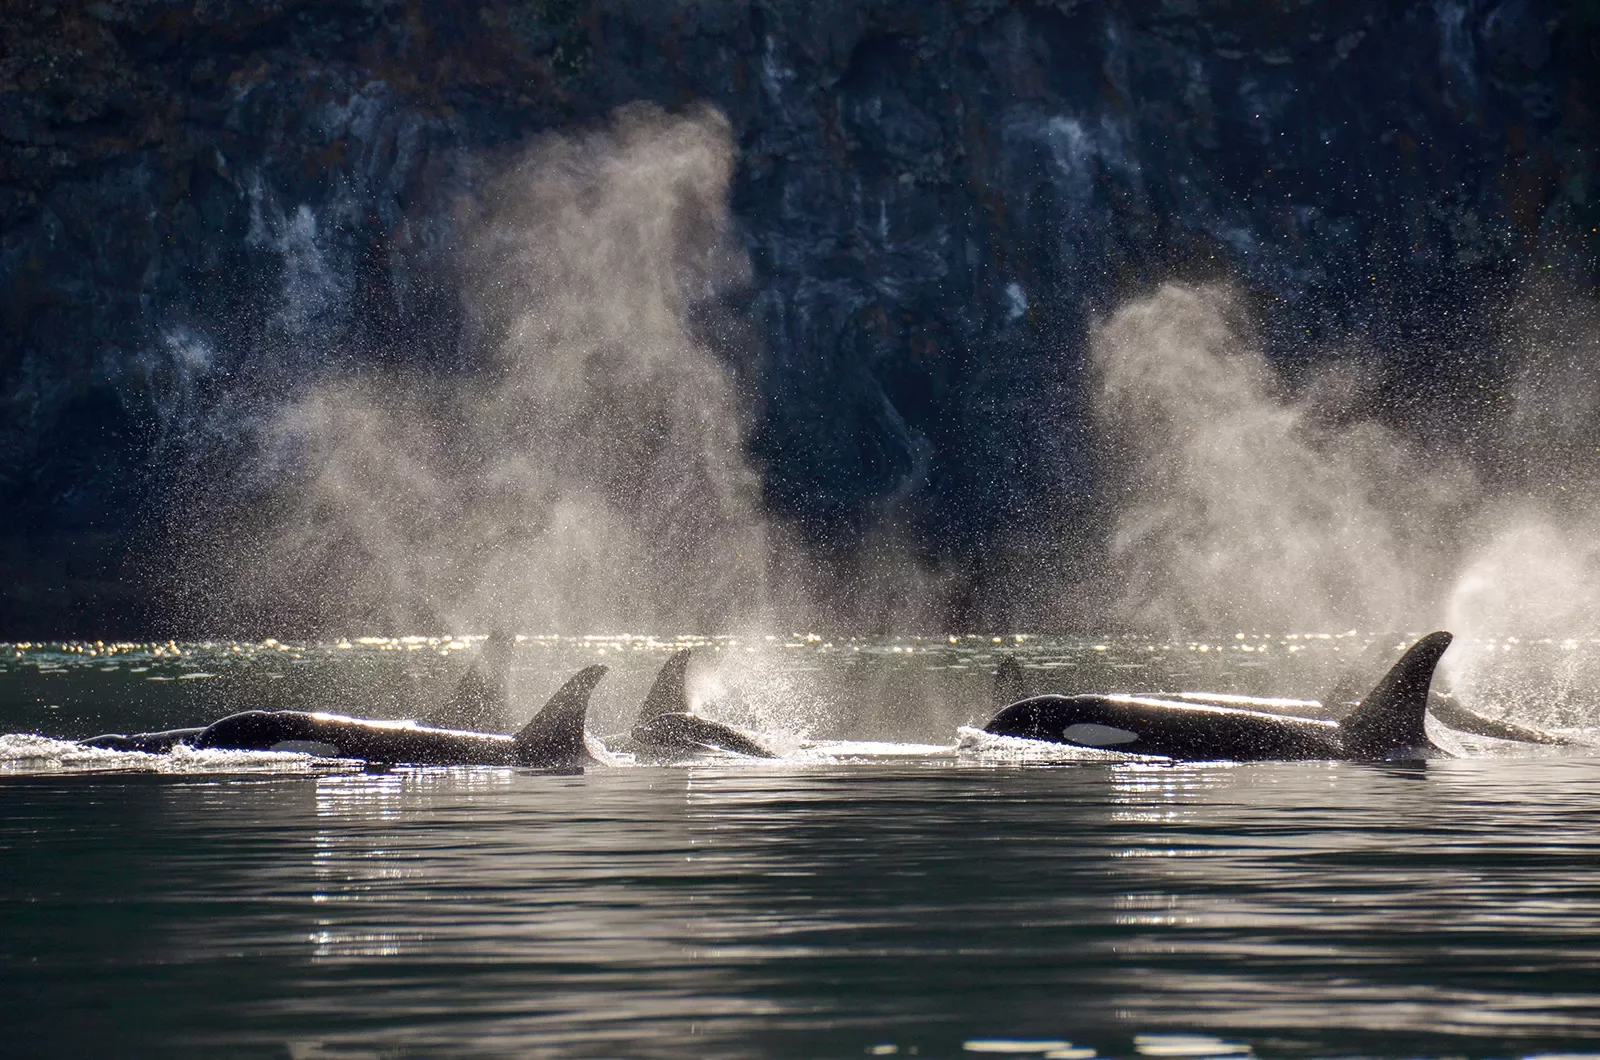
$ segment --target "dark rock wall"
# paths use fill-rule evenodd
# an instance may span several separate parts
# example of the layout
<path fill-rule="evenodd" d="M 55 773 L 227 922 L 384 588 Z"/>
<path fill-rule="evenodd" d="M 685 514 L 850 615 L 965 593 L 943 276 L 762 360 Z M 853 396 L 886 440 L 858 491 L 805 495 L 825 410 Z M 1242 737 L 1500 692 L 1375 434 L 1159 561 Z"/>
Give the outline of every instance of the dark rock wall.
<path fill-rule="evenodd" d="M 1 634 L 127 628 L 158 623 L 159 567 L 145 561 L 184 482 L 234 458 L 266 399 L 324 371 L 372 362 L 446 373 L 470 368 L 452 263 L 454 200 L 537 131 L 593 122 L 627 101 L 712 102 L 729 116 L 742 151 L 733 202 L 757 276 L 743 309 L 758 339 L 732 352 L 754 373 L 758 424 L 753 440 L 770 505 L 839 555 L 884 522 L 938 563 L 960 572 L 957 606 L 980 618 L 995 544 L 1094 523 L 1094 479 L 1079 376 L 1087 326 L 1120 297 L 1170 277 L 1235 277 L 1255 299 L 1265 341 L 1289 372 L 1329 351 L 1357 348 L 1380 370 L 1389 417 L 1443 438 L 1468 439 L 1505 377 L 1503 315 L 1530 270 L 1557 269 L 1581 288 L 1594 286 L 1600 199 L 1594 176 L 1600 84 L 1600 7 L 1590 0 L 1000 2 L 613 0 L 256 0 L 97 0 L 93 3 L 20 1 L 0 5 L 0 526 L 10 550 Z"/>

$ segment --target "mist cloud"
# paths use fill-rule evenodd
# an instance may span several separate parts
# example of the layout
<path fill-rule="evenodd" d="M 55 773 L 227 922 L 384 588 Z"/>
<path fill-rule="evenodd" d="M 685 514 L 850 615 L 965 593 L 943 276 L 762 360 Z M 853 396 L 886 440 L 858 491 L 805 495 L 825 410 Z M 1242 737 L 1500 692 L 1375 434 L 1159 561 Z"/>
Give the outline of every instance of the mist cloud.
<path fill-rule="evenodd" d="M 1415 451 L 1403 439 L 1369 418 L 1333 425 L 1320 418 L 1315 402 L 1290 393 L 1260 350 L 1244 337 L 1235 300 L 1225 289 L 1170 285 L 1122 307 L 1096 330 L 1092 342 L 1096 416 L 1116 515 L 1107 557 L 1122 589 L 1115 596 L 1119 618 L 1135 627 L 1168 630 L 1283 630 L 1345 628 L 1406 628 L 1437 594 L 1451 522 L 1476 491 L 1464 467 Z"/>
<path fill-rule="evenodd" d="M 604 630 L 722 630 L 759 619 L 768 606 L 769 529 L 761 512 L 759 483 L 745 456 L 747 405 L 728 366 L 696 336 L 692 318 L 749 276 L 725 203 L 735 155 L 726 121 L 711 109 L 673 116 L 643 105 L 624 108 L 599 132 L 542 138 L 464 210 L 460 226 L 470 234 L 460 262 L 479 369 L 465 377 L 346 376 L 317 386 L 281 410 L 264 449 L 266 461 L 289 469 L 259 561 L 245 571 L 249 595 L 277 599 L 299 595 L 301 609 L 333 623 L 366 622 L 402 629 L 441 623 L 455 629 Z"/>

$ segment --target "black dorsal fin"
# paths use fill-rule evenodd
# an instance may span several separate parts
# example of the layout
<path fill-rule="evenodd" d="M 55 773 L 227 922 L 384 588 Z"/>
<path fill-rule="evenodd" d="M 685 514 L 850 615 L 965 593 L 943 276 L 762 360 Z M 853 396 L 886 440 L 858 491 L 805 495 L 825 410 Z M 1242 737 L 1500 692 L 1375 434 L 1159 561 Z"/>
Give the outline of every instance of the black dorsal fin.
<path fill-rule="evenodd" d="M 609 668 L 604 665 L 594 665 L 583 670 L 567 681 L 551 698 L 536 716 L 516 734 L 514 756 L 516 764 L 544 768 L 557 768 L 580 764 L 588 758 L 584 735 L 587 711 L 591 692 Z"/>
<path fill-rule="evenodd" d="M 995 674 L 992 692 L 992 708 L 997 710 L 1027 697 L 1024 671 L 1014 656 L 1006 655 L 1001 658 Z"/>
<path fill-rule="evenodd" d="M 435 709 L 420 719 L 424 725 L 451 729 L 502 732 L 509 723 L 509 695 L 512 636 L 496 628 L 485 640 L 478 657 L 472 662 L 447 699 Z"/>
<path fill-rule="evenodd" d="M 1424 726 L 1432 677 L 1439 660 L 1452 641 L 1452 634 L 1442 631 L 1429 634 L 1411 646 L 1378 684 L 1340 724 L 1347 755 L 1355 759 L 1383 759 L 1395 753 L 1430 747 Z"/>
<path fill-rule="evenodd" d="M 686 690 L 686 670 L 692 649 L 684 648 L 671 655 L 661 669 L 644 702 L 636 722 L 636 726 L 668 713 L 691 713 Z"/>

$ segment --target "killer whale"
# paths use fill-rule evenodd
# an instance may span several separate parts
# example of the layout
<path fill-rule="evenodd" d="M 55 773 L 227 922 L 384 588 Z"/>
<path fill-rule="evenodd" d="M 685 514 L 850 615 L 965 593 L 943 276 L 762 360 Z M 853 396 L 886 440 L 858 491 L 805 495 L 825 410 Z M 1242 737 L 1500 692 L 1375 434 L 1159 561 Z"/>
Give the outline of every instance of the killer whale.
<path fill-rule="evenodd" d="M 686 672 L 692 651 L 686 647 L 674 653 L 663 666 L 645 699 L 634 725 L 620 744 L 637 755 L 660 757 L 721 751 L 762 758 L 779 757 L 752 736 L 728 725 L 694 714 L 687 699 Z"/>
<path fill-rule="evenodd" d="M 512 636 L 496 629 L 486 639 L 480 657 L 472 663 L 444 701 L 432 711 L 417 720 L 420 728 L 491 734 L 500 730 L 509 712 L 508 689 Z M 82 746 L 128 752 L 167 753 L 180 743 L 193 746 L 208 727 L 198 726 L 132 734 L 106 733 L 78 741 Z M 248 713 L 282 713 L 257 711 Z"/>
<path fill-rule="evenodd" d="M 1129 695 L 1041 695 L 1003 706 L 983 728 L 986 733 L 1180 760 L 1287 760 L 1320 759 L 1371 760 L 1426 757 L 1442 753 L 1428 740 L 1424 723 L 1434 669 L 1453 638 L 1449 632 L 1433 632 L 1412 645 L 1350 714 L 1340 721 L 1273 713 L 1217 701 L 1236 697 L 1172 697 Z M 1019 667 L 1004 677 L 1006 681 L 1020 681 Z"/>
<path fill-rule="evenodd" d="M 84 745 L 121 750 L 168 750 L 179 741 L 197 749 L 259 750 L 313 750 L 324 756 L 399 764 L 444 765 L 508 765 L 550 769 L 574 768 L 592 761 L 584 731 L 590 695 L 608 667 L 595 664 L 569 679 L 515 736 L 433 727 L 406 721 L 376 721 L 320 712 L 252 710 L 229 715 L 204 728 L 122 736 L 114 734 L 83 741 Z"/>
<path fill-rule="evenodd" d="M 1565 736 L 1521 724 L 1487 717 L 1463 706 L 1450 695 L 1429 687 L 1427 713 L 1447 727 L 1462 732 L 1506 741 L 1553 746 L 1584 746 L 1581 742 Z M 1360 689 L 1348 690 L 1343 681 L 1325 700 L 1263 699 L 1259 697 L 1208 693 L 1177 693 L 1142 698 L 1177 699 L 1185 702 L 1264 709 L 1270 712 L 1287 712 L 1320 715 L 1332 705 L 1337 713 L 1354 707 L 1359 700 L 1355 694 Z M 992 685 L 991 710 L 997 711 L 1029 697 L 1025 672 L 1014 655 L 1006 655 L 999 661 Z"/>

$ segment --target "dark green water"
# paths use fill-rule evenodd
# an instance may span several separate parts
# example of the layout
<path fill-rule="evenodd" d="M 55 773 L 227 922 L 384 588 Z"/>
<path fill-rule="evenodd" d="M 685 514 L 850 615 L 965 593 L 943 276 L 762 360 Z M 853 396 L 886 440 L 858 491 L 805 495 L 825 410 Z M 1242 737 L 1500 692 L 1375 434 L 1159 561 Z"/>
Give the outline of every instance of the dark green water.
<path fill-rule="evenodd" d="M 851 1057 L 870 1054 L 968 1057 L 1025 1040 L 1066 1055 L 1517 1056 L 1600 1049 L 1600 758 L 1497 756 L 1403 764 L 1015 765 L 990 757 L 799 740 L 882 739 L 898 725 L 908 739 L 954 741 L 953 725 L 979 715 L 994 644 L 763 645 L 728 673 L 722 691 L 742 714 L 791 733 L 797 748 L 782 764 L 599 768 L 577 777 L 480 768 L 379 773 L 287 756 L 78 759 L 11 741 L 0 785 L 0 983 L 6 1055 Z M 252 689 L 301 678 L 266 676 L 263 650 L 219 646 L 175 656 L 25 650 L 4 673 L 6 728 L 77 736 L 118 718 L 175 725 Z M 1037 642 L 1004 645 L 1062 681 L 1255 691 L 1321 676 L 1280 654 L 1260 668 L 1242 654 L 1117 643 Z M 353 648 L 324 659 L 308 647 L 304 689 L 365 688 L 380 705 L 447 686 L 457 660 L 432 654 L 414 675 Z M 519 679 L 533 690 L 604 647 L 572 643 L 519 654 Z M 658 645 L 618 659 L 616 699 L 596 704 L 604 727 L 660 662 Z M 138 684 L 187 671 L 217 677 Z M 850 714 L 851 694 L 879 696 Z"/>

